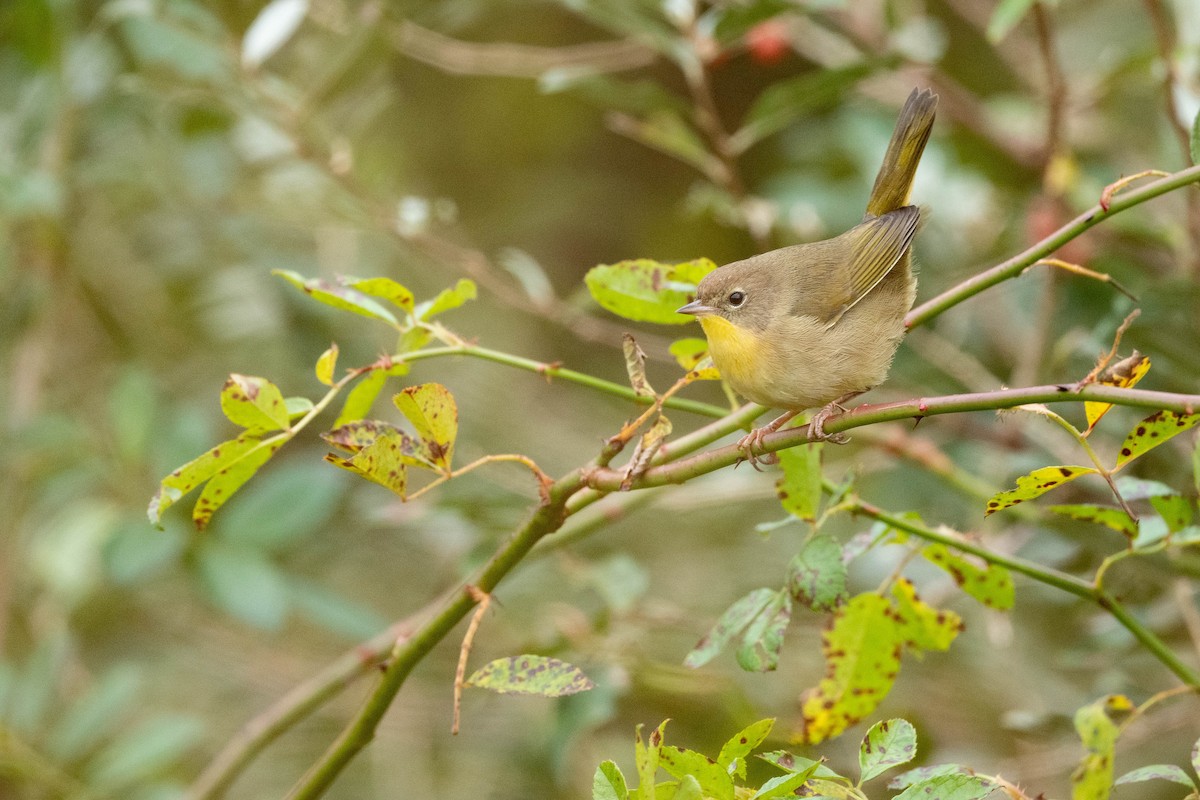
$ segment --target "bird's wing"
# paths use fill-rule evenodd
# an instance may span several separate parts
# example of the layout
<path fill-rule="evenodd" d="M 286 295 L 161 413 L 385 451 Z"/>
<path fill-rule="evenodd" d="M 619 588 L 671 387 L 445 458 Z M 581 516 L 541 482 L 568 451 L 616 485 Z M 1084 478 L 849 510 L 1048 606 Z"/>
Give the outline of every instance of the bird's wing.
<path fill-rule="evenodd" d="M 844 314 L 877 286 L 900 261 L 909 248 L 919 224 L 920 210 L 914 206 L 907 206 L 863 222 L 843 235 L 849 246 L 850 262 L 841 273 L 840 285 L 831 288 L 837 298 L 829 304 L 829 313 L 825 320 L 826 330 L 836 324 Z"/>

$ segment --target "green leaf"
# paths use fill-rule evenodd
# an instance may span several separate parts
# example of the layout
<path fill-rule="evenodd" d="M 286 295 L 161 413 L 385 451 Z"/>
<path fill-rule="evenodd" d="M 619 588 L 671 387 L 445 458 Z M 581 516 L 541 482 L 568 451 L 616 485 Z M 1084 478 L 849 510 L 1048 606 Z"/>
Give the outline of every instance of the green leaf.
<path fill-rule="evenodd" d="M 777 594 L 773 589 L 761 588 L 753 591 L 733 603 L 721 616 L 710 631 L 701 638 L 685 658 L 684 665 L 691 668 L 698 668 L 712 659 L 739 633 L 743 630 L 771 604 Z"/>
<path fill-rule="evenodd" d="M 284 403 L 289 422 L 305 415 L 312 411 L 314 407 L 313 402 L 307 398 L 298 396 L 285 398 Z"/>
<path fill-rule="evenodd" d="M 618 766 L 610 760 L 606 760 L 597 767 L 593 777 L 592 796 L 593 800 L 627 800 L 629 793 L 625 779 Z"/>
<path fill-rule="evenodd" d="M 822 489 L 821 456 L 822 445 L 818 441 L 786 449 L 777 453 L 783 474 L 776 482 L 776 491 L 784 510 L 805 521 L 812 522 L 816 520 L 820 504 Z"/>
<path fill-rule="evenodd" d="M 1087 752 L 1083 759 L 1072 774 L 1072 800 L 1108 800 L 1113 784 L 1113 760 L 1115 744 L 1119 734 L 1119 728 L 1109 715 L 1113 711 L 1127 711 L 1132 709 L 1132 703 L 1122 695 L 1110 695 L 1077 710 L 1074 719 L 1074 725 Z"/>
<path fill-rule="evenodd" d="M 795 120 L 811 115 L 814 111 L 834 105 L 846 91 L 862 80 L 895 62 L 893 57 L 869 60 L 845 67 L 823 70 L 770 84 L 756 99 L 747 113 L 741 127 L 729 139 L 734 152 L 743 152 L 761 140 L 784 129 Z"/>
<path fill-rule="evenodd" d="M 1035 470 L 1027 475 L 1019 477 L 1016 482 L 1016 489 L 998 493 L 988 500 L 985 515 L 987 516 L 1009 507 L 1037 497 L 1056 487 L 1071 481 L 1083 475 L 1097 473 L 1095 468 L 1083 466 L 1050 466 Z"/>
<path fill-rule="evenodd" d="M 800 552 L 795 555 L 788 566 L 787 583 L 792 596 L 797 602 L 805 604 L 814 610 L 825 611 L 832 610 L 846 598 L 847 571 L 840 544 L 830 536 L 823 534 L 816 534 L 806 542 Z"/>
<path fill-rule="evenodd" d="M 318 381 L 327 386 L 332 386 L 334 382 L 334 377 L 339 348 L 335 342 L 327 350 L 322 353 L 315 365 L 315 373 Z"/>
<path fill-rule="evenodd" d="M 1193 164 L 1200 164 L 1200 114 L 1199 112 L 1193 122 L 1190 138 L 1190 151 L 1191 159 Z"/>
<path fill-rule="evenodd" d="M 790 621 L 792 608 L 791 597 L 786 591 L 775 592 L 770 602 L 751 621 L 742 635 L 740 643 L 735 655 L 739 664 L 744 670 L 761 672 L 772 671 L 777 667 L 786 629 Z"/>
<path fill-rule="evenodd" d="M 1193 789 L 1197 787 L 1186 771 L 1174 764 L 1157 764 L 1144 766 L 1128 772 L 1115 780 L 1114 785 L 1118 785 L 1141 782 L 1151 780 L 1167 780 Z"/>
<path fill-rule="evenodd" d="M 991 44 L 996 44 L 1003 40 L 1007 35 L 1024 17 L 1032 7 L 1036 0 L 1001 0 L 994 10 L 986 28 L 986 35 Z"/>
<path fill-rule="evenodd" d="M 995 783 L 981 776 L 957 774 L 945 774 L 911 785 L 892 800 L 981 800 L 993 792 L 998 787 Z"/>
<path fill-rule="evenodd" d="M 765 782 L 751 798 L 751 800 L 770 800 L 771 798 L 794 797 L 798 795 L 798 791 L 814 776 L 822 766 L 819 762 L 814 762 L 804 769 L 790 774 L 775 777 Z"/>
<path fill-rule="evenodd" d="M 55 725 L 48 742 L 48 748 L 53 757 L 62 762 L 75 761 L 97 746 L 116 728 L 133 705 L 142 686 L 141 670 L 129 664 L 109 669 L 84 698 L 71 706 L 62 720 Z"/>
<path fill-rule="evenodd" d="M 656 800 L 706 800 L 706 796 L 698 780 L 690 775 L 685 775 L 672 790 L 671 782 L 664 782 L 656 787 Z"/>
<path fill-rule="evenodd" d="M 181 716 L 163 716 L 149 720 L 114 742 L 90 762 L 86 770 L 86 781 L 93 789 L 108 793 L 141 785 L 179 760 L 200 741 L 203 730 L 202 724 L 194 718 Z"/>
<path fill-rule="evenodd" d="M 458 412 L 453 396 L 445 386 L 437 383 L 428 383 L 407 388 L 393 397 L 393 402 L 414 427 L 429 454 L 430 461 L 444 473 L 449 474 L 458 425 Z"/>
<path fill-rule="evenodd" d="M 702 278 L 717 267 L 709 259 L 703 259 L 671 265 L 645 259 L 639 259 L 594 267 L 586 274 L 585 281 L 592 296 L 603 308 L 622 317 L 636 321 L 681 325 L 693 321 L 692 317 L 675 313 L 677 309 L 694 299 L 695 288 Z"/>
<path fill-rule="evenodd" d="M 635 730 L 635 762 L 639 779 L 639 785 L 634 794 L 635 800 L 655 800 L 655 775 L 658 768 L 663 739 L 663 734 L 668 720 L 664 720 L 644 741 L 642 735 L 643 725 L 638 725 Z"/>
<path fill-rule="evenodd" d="M 669 351 L 681 367 L 686 371 L 695 373 L 695 379 L 702 380 L 720 380 L 720 374 L 712 364 L 706 339 L 691 337 L 677 340 L 669 346 Z"/>
<path fill-rule="evenodd" d="M 342 279 L 344 284 L 364 294 L 386 300 L 411 315 L 415 309 L 414 297 L 411 291 L 399 283 L 389 278 L 383 277 L 365 279 L 349 278 Z"/>
<path fill-rule="evenodd" d="M 826 766 L 823 762 L 796 755 L 786 751 L 780 750 L 758 754 L 756 757 L 790 773 L 799 773 L 806 772 L 811 768 L 815 768 L 813 776 L 821 778 L 845 780 L 848 784 L 850 782 L 845 778 Z"/>
<path fill-rule="evenodd" d="M 962 590 L 985 606 L 1002 610 L 1010 610 L 1015 600 L 1015 586 L 1010 572 L 1005 568 L 991 564 L 980 566 L 962 556 L 954 554 L 944 544 L 937 543 L 926 546 L 922 551 L 923 556 L 932 563 L 949 573 Z"/>
<path fill-rule="evenodd" d="M 826 663 L 826 674 L 816 687 L 806 691 L 802 697 L 800 742 L 814 744 L 838 735 L 873 711 L 891 688 L 900 666 L 900 633 L 892 603 L 886 598 L 874 593 L 865 593 L 856 596 L 835 612 L 831 627 L 822 633 L 822 650 Z"/>
<path fill-rule="evenodd" d="M 766 739 L 773 727 L 775 722 L 774 718 L 767 718 L 753 723 L 740 731 L 724 743 L 717 759 L 718 763 L 728 769 L 733 766 L 733 773 L 745 779 L 746 771 L 745 759 Z"/>
<path fill-rule="evenodd" d="M 594 688 L 595 684 L 576 666 L 553 658 L 531 655 L 522 655 L 494 660 L 479 669 L 466 680 L 465 685 L 488 689 L 498 693 L 558 697 L 576 694 Z"/>
<path fill-rule="evenodd" d="M 1192 503 L 1190 499 L 1177 494 L 1150 498 L 1151 506 L 1162 516 L 1170 533 L 1175 533 L 1185 528 L 1191 523 L 1193 518 Z"/>
<path fill-rule="evenodd" d="M 1167 484 L 1157 481 L 1129 476 L 1122 476 L 1117 478 L 1115 482 L 1118 490 L 1127 501 L 1139 500 L 1176 494 L 1175 490 Z"/>
<path fill-rule="evenodd" d="M 283 396 L 277 386 L 263 378 L 232 374 L 223 386 L 220 397 L 221 408 L 226 417 L 235 424 L 252 431 L 271 431 L 286 428 L 290 419 Z"/>
<path fill-rule="evenodd" d="M 903 789 L 916 784 L 926 784 L 933 778 L 946 775 L 974 775 L 973 770 L 961 765 L 951 763 L 917 768 L 908 770 L 893 778 L 888 782 L 887 787 L 894 790 Z"/>
<path fill-rule="evenodd" d="M 277 631 L 282 627 L 289 607 L 287 582 L 280 571 L 258 550 L 226 543 L 219 539 L 207 539 L 198 550 L 196 564 L 201 582 L 214 604 L 241 621 L 266 630 Z"/>
<path fill-rule="evenodd" d="M 459 279 L 455 286 L 443 290 L 431 300 L 423 302 L 415 307 L 414 314 L 420 321 L 427 321 L 437 315 L 461 306 L 468 301 L 477 298 L 477 289 L 475 283 L 468 279 Z"/>
<path fill-rule="evenodd" d="M 1175 436 L 1190 429 L 1200 422 L 1200 414 L 1187 415 L 1171 411 L 1159 411 L 1143 420 L 1128 434 L 1117 457 L 1116 468 L 1121 467 Z"/>
<path fill-rule="evenodd" d="M 917 738 L 915 728 L 903 718 L 877 722 L 868 730 L 861 743 L 859 751 L 859 760 L 861 772 L 860 783 L 864 783 L 892 768 L 911 761 L 916 756 Z"/>
<path fill-rule="evenodd" d="M 335 428 L 349 422 L 364 419 L 370 412 L 375 401 L 385 385 L 388 377 L 404 375 L 410 368 L 404 361 L 373 369 L 351 389 L 337 418 L 334 423 Z"/>
<path fill-rule="evenodd" d="M 351 312 L 366 317 L 386 322 L 395 327 L 400 327 L 396 317 L 386 308 L 366 295 L 356 290 L 330 283 L 319 278 L 307 279 L 294 271 L 275 269 L 271 273 L 281 277 L 316 300 L 337 309 Z"/>
<path fill-rule="evenodd" d="M 960 616 L 952 611 L 935 609 L 920 599 L 911 581 L 900 577 L 892 587 L 892 594 L 896 600 L 895 619 L 898 626 L 897 634 L 908 647 L 917 651 L 926 650 L 946 650 L 964 627 Z"/>
<path fill-rule="evenodd" d="M 734 800 L 734 786 L 732 778 L 724 767 L 710 758 L 694 751 L 664 745 L 661 749 L 659 765 L 669 774 L 681 781 L 690 775 L 697 781 L 705 797 L 715 800 Z"/>
<path fill-rule="evenodd" d="M 407 464 L 412 462 L 408 453 L 413 447 L 411 440 L 397 433 L 388 432 L 380 435 L 368 445 L 361 448 L 348 459 L 332 454 L 327 454 L 323 457 L 328 462 L 387 488 L 403 499 L 406 499 L 407 473 Z"/>
<path fill-rule="evenodd" d="M 243 455 L 217 471 L 206 483 L 193 509 L 192 519 L 197 529 L 202 531 L 207 527 L 216 511 L 226 503 L 274 454 L 282 445 L 284 440 L 277 437 L 268 440 L 260 441 Z M 252 434 L 246 433 L 239 440 L 245 437 L 253 438 Z"/>
<path fill-rule="evenodd" d="M 208 481 L 223 477 L 222 483 L 218 486 L 223 496 L 210 497 L 203 509 L 199 502 L 194 510 L 193 518 L 202 530 L 213 512 L 281 446 L 281 441 L 263 440 L 260 433 L 246 432 L 236 439 L 223 442 L 192 461 L 178 468 L 162 479 L 159 492 L 151 501 L 148 508 L 150 522 L 157 525 L 168 508 L 195 488 Z"/>
<path fill-rule="evenodd" d="M 1116 507 L 1104 506 L 1093 504 L 1069 504 L 1051 506 L 1048 510 L 1077 520 L 1098 523 L 1114 530 L 1131 539 L 1137 535 L 1137 523 L 1122 509 Z"/>

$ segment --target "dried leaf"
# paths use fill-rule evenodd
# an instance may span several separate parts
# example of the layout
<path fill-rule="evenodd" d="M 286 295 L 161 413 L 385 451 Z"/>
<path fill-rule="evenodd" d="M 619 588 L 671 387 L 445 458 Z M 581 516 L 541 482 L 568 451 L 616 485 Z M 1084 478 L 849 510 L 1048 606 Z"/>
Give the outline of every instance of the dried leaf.
<path fill-rule="evenodd" d="M 1150 359 L 1134 350 L 1131 355 L 1108 367 L 1097 380 L 1097 384 L 1126 388 L 1134 387 L 1147 373 L 1151 365 Z M 1112 408 L 1112 404 L 1092 401 L 1087 401 L 1084 406 L 1088 425 L 1083 435 L 1090 434 L 1099 420 Z"/>

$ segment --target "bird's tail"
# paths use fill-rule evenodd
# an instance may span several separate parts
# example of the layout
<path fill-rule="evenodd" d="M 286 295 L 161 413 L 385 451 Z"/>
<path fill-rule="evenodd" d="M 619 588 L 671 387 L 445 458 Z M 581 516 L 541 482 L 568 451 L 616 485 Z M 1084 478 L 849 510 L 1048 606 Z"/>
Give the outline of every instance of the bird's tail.
<path fill-rule="evenodd" d="M 877 217 L 907 205 L 916 170 L 931 131 L 935 116 L 938 96 L 928 89 L 920 90 L 914 89 L 902 109 L 867 204 L 867 217 Z"/>

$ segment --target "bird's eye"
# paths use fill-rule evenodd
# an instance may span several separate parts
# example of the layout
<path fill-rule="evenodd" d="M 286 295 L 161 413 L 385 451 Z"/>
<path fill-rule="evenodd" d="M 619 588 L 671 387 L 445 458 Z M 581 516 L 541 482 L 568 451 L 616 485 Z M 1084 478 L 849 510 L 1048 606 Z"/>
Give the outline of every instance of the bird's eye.
<path fill-rule="evenodd" d="M 735 307 L 741 306 L 744 303 L 746 296 L 744 292 L 740 290 L 735 290 L 729 295 L 728 300 L 729 304 Z"/>

